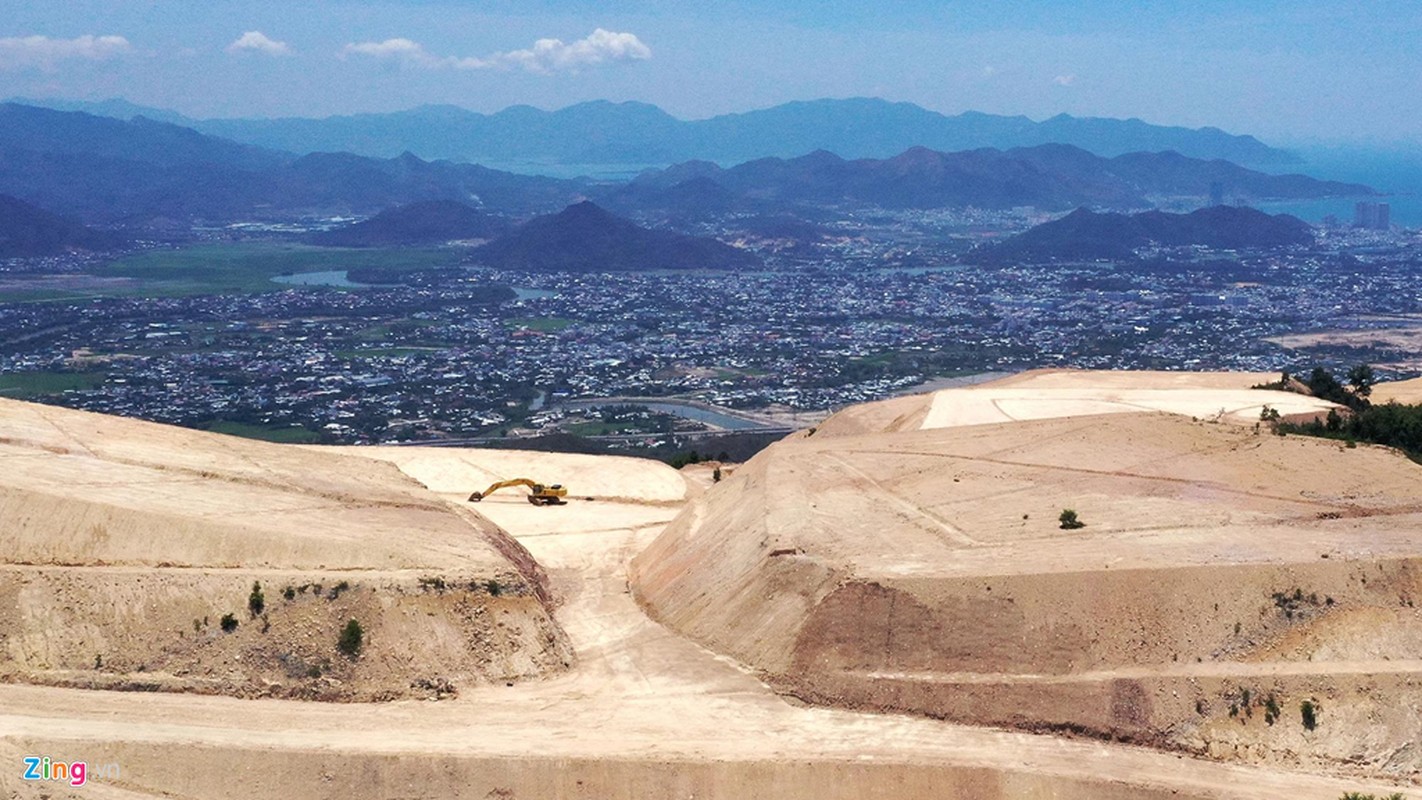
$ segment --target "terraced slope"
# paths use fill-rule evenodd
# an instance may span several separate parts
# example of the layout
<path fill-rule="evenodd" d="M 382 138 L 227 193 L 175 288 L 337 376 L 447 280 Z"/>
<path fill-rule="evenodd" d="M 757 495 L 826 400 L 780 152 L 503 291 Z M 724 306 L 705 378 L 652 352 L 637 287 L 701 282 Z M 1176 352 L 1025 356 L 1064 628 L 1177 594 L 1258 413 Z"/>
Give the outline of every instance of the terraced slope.
<path fill-rule="evenodd" d="M 690 505 L 632 565 L 632 586 L 644 608 L 663 624 L 753 668 L 779 689 L 819 704 L 920 714 L 966 722 L 1121 739 L 1230 760 L 1398 777 L 1419 774 L 1422 688 L 1422 469 L 1395 452 L 1254 430 L 1263 403 L 1309 414 L 1311 398 L 1245 390 L 1257 376 L 1037 373 L 1001 382 L 845 410 L 817 429 L 772 446 Z M 1062 509 L 1074 509 L 1086 527 L 1064 531 L 1057 520 Z"/>

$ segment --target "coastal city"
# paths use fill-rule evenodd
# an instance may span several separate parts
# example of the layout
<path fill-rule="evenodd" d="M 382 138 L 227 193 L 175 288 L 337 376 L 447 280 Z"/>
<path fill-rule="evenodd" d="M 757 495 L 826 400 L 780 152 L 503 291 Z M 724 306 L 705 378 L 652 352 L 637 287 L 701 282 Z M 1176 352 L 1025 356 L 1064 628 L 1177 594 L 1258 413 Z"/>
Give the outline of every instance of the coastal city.
<path fill-rule="evenodd" d="M 3 393 L 84 409 L 280 440 L 361 443 L 494 440 L 560 433 L 618 439 L 629 445 L 665 444 L 670 436 L 720 430 L 783 430 L 808 424 L 842 406 L 904 393 L 935 380 L 1044 367 L 1274 371 L 1371 361 L 1387 374 L 1416 375 L 1422 364 L 1381 344 L 1288 349 L 1274 340 L 1295 333 L 1418 326 L 1422 234 L 1325 228 L 1314 247 L 1255 253 L 1216 253 L 1199 248 L 1143 253 L 1139 262 L 977 266 L 960 240 L 940 244 L 879 234 L 815 246 L 812 258 L 767 258 L 767 268 L 753 272 L 529 273 L 464 266 L 410 273 L 402 286 L 357 286 L 342 271 L 280 277 L 269 291 L 179 296 L 117 296 L 0 305 L 0 367 Z M 8 272 L 63 271 L 62 258 L 43 263 L 9 261 Z"/>

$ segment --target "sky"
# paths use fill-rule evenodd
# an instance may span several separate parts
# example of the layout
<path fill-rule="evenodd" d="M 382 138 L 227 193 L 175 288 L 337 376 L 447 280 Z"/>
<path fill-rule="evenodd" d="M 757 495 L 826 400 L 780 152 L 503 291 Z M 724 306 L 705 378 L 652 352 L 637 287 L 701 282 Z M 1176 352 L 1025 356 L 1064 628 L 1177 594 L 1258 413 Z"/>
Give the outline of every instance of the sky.
<path fill-rule="evenodd" d="M 1360 143 L 1409 146 L 1422 138 L 1422 3 L 1375 0 L 1369 3 L 1251 0 L 1100 2 L 901 0 L 892 3 L 732 0 L 625 0 L 619 3 L 541 0 L 0 0 L 0 97 L 120 99 L 200 117 L 318 116 L 395 110 L 442 102 L 489 113 L 517 103 L 552 109 L 591 99 L 652 102 L 680 118 L 698 118 L 820 97 L 873 96 L 912 102 L 947 114 L 973 110 L 1041 119 L 1057 114 L 1117 117 L 1254 134 L 1274 144 Z"/>

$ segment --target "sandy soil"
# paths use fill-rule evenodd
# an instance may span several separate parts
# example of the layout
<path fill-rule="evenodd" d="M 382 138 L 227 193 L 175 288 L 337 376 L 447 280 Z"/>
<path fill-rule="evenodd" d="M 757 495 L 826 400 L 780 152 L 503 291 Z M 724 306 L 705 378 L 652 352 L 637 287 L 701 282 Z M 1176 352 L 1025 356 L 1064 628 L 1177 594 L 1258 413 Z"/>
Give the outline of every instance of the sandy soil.
<path fill-rule="evenodd" d="M 1407 380 L 1384 382 L 1376 385 L 1370 398 L 1374 403 L 1396 402 L 1403 404 L 1415 404 L 1422 403 L 1422 377 Z"/>
<path fill-rule="evenodd" d="M 670 627 L 764 672 L 773 685 L 816 703 L 907 711 L 977 723 L 1083 731 L 1230 759 L 1394 777 L 1418 774 L 1422 723 L 1412 710 L 1422 699 L 1422 622 L 1413 599 L 1422 593 L 1422 549 L 1413 533 L 1422 518 L 1417 466 L 1392 450 L 1290 436 L 1192 417 L 1196 408 L 1249 409 L 1239 388 L 1272 376 L 1050 373 L 965 389 L 853 408 L 760 454 L 689 507 L 633 564 L 633 586 L 651 614 Z M 1101 414 L 1089 384 L 1100 379 L 1099 397 L 1145 397 L 1161 411 Z M 1035 409 L 1010 422 L 975 415 L 1003 396 L 1029 400 Z M 1333 710 L 1318 730 L 1305 730 L 1299 719 L 1305 700 Z M 1062 531 L 1057 515 L 1076 510 L 1086 528 Z M 954 409 L 934 428 L 933 411 Z"/>
<path fill-rule="evenodd" d="M 1416 326 L 1325 331 L 1274 337 L 1266 340 L 1289 349 L 1306 349 L 1318 347 L 1384 347 L 1416 351 L 1422 344 L 1422 327 Z"/>
<path fill-rule="evenodd" d="M 1196 760 L 1136 747 L 955 725 L 925 719 L 802 706 L 776 695 L 748 670 L 654 623 L 637 607 L 627 586 L 627 564 L 680 511 L 673 498 L 693 494 L 675 472 L 654 462 L 497 451 L 433 450 L 421 452 L 395 448 L 367 453 L 408 467 L 450 503 L 465 510 L 469 485 L 495 475 L 536 474 L 601 499 L 535 509 L 515 496 L 480 503 L 476 511 L 516 537 L 546 570 L 559 605 L 557 616 L 577 656 L 574 669 L 539 681 L 467 689 L 453 700 L 352 705 L 0 686 L 0 757 L 16 764 L 22 751 L 120 765 L 121 777 L 71 791 L 73 796 L 231 798 L 296 794 L 367 796 L 510 798 L 744 798 L 1054 797 L 1066 800 L 1186 797 L 1333 798 L 1366 782 Z M 0 770 L 0 787 L 23 797 L 38 796 L 38 788 Z"/>
<path fill-rule="evenodd" d="M 1276 380 L 1278 375 L 1255 373 L 1113 372 L 1065 370 L 1037 370 L 964 388 L 955 388 L 858 407 L 821 426 L 831 432 L 868 432 L 888 413 L 893 421 L 878 428 L 886 432 L 916 428 L 946 428 L 1029 420 L 1159 411 L 1197 418 L 1246 423 L 1256 423 L 1266 405 L 1286 416 L 1323 414 L 1335 404 L 1289 392 L 1254 390 L 1249 387 Z"/>
<path fill-rule="evenodd" d="M 440 693 L 479 682 L 516 680 L 567 668 L 574 658 L 550 613 L 545 577 L 524 549 L 497 527 L 449 505 L 392 464 L 12 401 L 0 401 L 0 568 L 0 680 L 256 696 L 270 695 L 330 699 L 372 699 Z M 345 657 L 335 649 L 339 631 L 352 619 L 364 626 L 365 648 L 359 660 Z M 254 585 L 262 591 L 260 607 L 251 602 Z"/>

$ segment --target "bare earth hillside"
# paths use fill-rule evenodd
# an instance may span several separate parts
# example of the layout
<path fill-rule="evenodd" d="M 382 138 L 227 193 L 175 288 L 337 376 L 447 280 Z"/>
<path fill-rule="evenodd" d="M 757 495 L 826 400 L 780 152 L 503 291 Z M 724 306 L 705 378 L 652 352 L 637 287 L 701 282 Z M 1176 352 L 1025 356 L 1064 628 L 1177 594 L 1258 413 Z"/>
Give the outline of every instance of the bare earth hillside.
<path fill-rule="evenodd" d="M 47 602 L 84 623 L 82 634 L 65 634 L 66 680 L 34 660 L 0 684 L 0 762 L 18 765 L 26 753 L 89 762 L 96 778 L 83 787 L 18 781 L 19 767 L 0 769 L 0 795 L 28 798 L 446 797 L 545 800 L 552 798 L 856 800 L 918 798 L 1100 800 L 1279 798 L 1333 800 L 1346 791 L 1406 788 L 1404 777 L 1366 777 L 1353 765 L 1282 765 L 1264 746 L 1248 765 L 1115 742 L 941 721 L 910 688 L 953 657 L 987 683 L 1017 680 L 1030 695 L 1022 708 L 1091 713 L 1072 677 L 1053 687 L 1064 656 L 1156 698 L 1149 674 L 1164 657 L 1160 644 L 1134 660 L 1107 617 L 1129 608 L 1102 608 L 1099 622 L 1071 606 L 1084 595 L 1027 586 L 1044 575 L 1065 579 L 1100 560 L 1125 574 L 1184 557 L 1111 544 L 1146 534 L 1114 519 L 1130 505 L 1093 455 L 1081 477 L 1101 495 L 1063 488 L 1079 505 L 1100 552 L 1072 551 L 1069 538 L 1030 525 L 1061 501 L 1032 495 L 1029 479 L 1001 487 L 976 517 L 937 507 L 921 512 L 934 481 L 958 486 L 1013 472 L 1013 444 L 992 444 L 993 425 L 979 426 L 960 465 L 949 466 L 913 433 L 792 439 L 714 483 L 639 459 L 444 448 L 285 448 L 19 404 L 2 404 L 9 458 L 84 464 L 97 475 L 121 458 L 188 484 L 176 499 L 146 503 L 97 477 L 36 487 L 58 500 L 99 497 L 114 520 L 148 508 L 180 519 L 202 512 L 208 489 L 248 482 L 250 502 L 206 517 L 221 534 L 195 523 L 159 557 L 139 547 L 88 560 L 81 544 L 45 557 L 44 542 L 73 535 L 59 514 L 28 523 L 52 525 L 52 536 L 28 533 L 29 563 L 4 567 L 24 598 L 38 569 L 66 582 L 91 571 L 124 588 L 105 615 L 67 600 Z M 201 633 L 202 641 L 270 638 L 301 620 L 335 662 L 325 625 L 347 615 L 298 612 L 350 602 L 363 593 L 361 616 L 386 608 L 353 672 L 379 657 L 390 666 L 373 681 L 340 675 L 373 697 L 431 666 L 483 661 L 487 646 L 507 665 L 523 658 L 538 670 L 486 669 L 444 693 L 434 680 L 389 702 L 318 703 L 270 691 L 259 697 L 95 690 L 88 645 L 130 625 L 164 642 L 186 641 L 197 606 L 235 607 L 242 624 L 234 634 Z M 962 582 L 982 581 L 984 568 L 952 560 L 1008 546 L 1022 567 L 996 569 L 981 621 L 965 634 L 982 652 L 964 656 L 946 627 L 924 629 Z M 513 476 L 566 484 L 568 505 L 534 508 L 514 489 L 470 505 L 468 492 Z M 267 588 L 267 633 L 245 611 L 249 574 L 260 574 L 264 586 L 321 580 L 322 595 L 297 591 L 281 619 L 282 593 Z M 1204 423 L 1127 414 L 1168 460 Z M 1332 501 L 1259 495 L 1258 508 L 1226 511 L 1245 524 Z M 193 650 L 220 675 L 248 674 L 261 651 Z M 16 640 L 36 641 L 35 606 L 24 600 L 0 642 L 13 663 Z M 460 640 L 398 633 L 451 624 L 466 607 L 472 621 L 493 620 Z M 1176 483 L 1142 478 L 1141 492 L 1156 491 L 1163 511 L 1205 507 L 1208 499 L 1171 500 Z M 1212 453 L 1247 463 L 1246 429 L 1229 429 L 1241 446 L 1194 450 L 1193 467 L 1205 472 Z M 993 508 L 1018 512 L 1014 488 L 1032 508 L 1023 530 L 996 529 Z M 160 589 L 189 624 L 182 637 L 167 638 L 168 614 L 145 600 Z M 886 684 L 862 672 L 892 672 L 908 714 L 877 713 L 900 705 L 871 694 Z M 1342 727 L 1346 703 L 1324 699 L 1319 733 Z M 841 466 L 873 453 L 886 477 L 870 481 Z M 1157 590 L 1154 603 L 1202 591 L 1179 580 Z M 1240 737 L 1264 735 L 1263 709 L 1254 705 Z M 1043 420 L 1048 427 L 1069 454 L 1071 420 Z M 1377 741 L 1407 735 L 1405 715 L 1394 714 Z M 1285 623 L 1261 617 L 1246 622 L 1258 640 Z M 1334 594 L 1340 608 L 1369 595 L 1356 587 Z M 1298 606 L 1299 632 L 1327 615 Z M 180 571 L 215 581 L 169 588 Z M 68 430 L 37 443 L 48 416 Z M 978 546 L 954 541 L 943 524 L 970 532 Z M 1180 423 L 1168 437 L 1146 424 L 1158 418 Z M 1205 643 L 1178 644 L 1181 668 Z M 1217 636 L 1209 612 L 1196 623 L 1200 637 Z M 346 575 L 351 587 L 330 601 L 331 580 Z M 1065 609 L 1061 624 L 1041 620 L 1051 605 Z M 766 666 L 792 664 L 803 683 Z M 893 473 L 886 465 L 918 459 L 921 466 Z M 1182 614 L 1166 611 L 1161 619 L 1188 630 Z M 224 566 L 200 566 L 221 545 Z M 1265 562 L 1265 543 L 1239 558 Z M 1066 630 L 1093 626 L 1094 644 Z M 553 633 L 551 646 L 519 630 Z M 1386 464 L 1387 452 L 1350 453 Z M 1392 629 L 1404 633 L 1410 624 L 1399 610 Z M 344 540 L 323 519 L 343 519 Z M 1339 548 L 1324 563 L 1357 557 Z M 1291 655 L 1259 659 L 1261 671 Z M 670 626 L 649 619 L 638 597 Z M 1403 490 L 1382 482 L 1379 497 Z"/>
<path fill-rule="evenodd" d="M 527 553 L 500 529 L 472 515 L 461 515 L 395 468 L 383 463 L 12 401 L 0 401 L 0 529 L 0 677 L 41 683 L 334 699 L 373 699 L 446 692 L 473 683 L 536 676 L 568 667 L 573 656 L 549 611 L 543 577 Z M 363 650 L 355 659 L 336 650 L 339 633 L 352 618 L 363 626 Z M 261 600 L 253 603 L 253 584 L 260 585 Z"/>
<path fill-rule="evenodd" d="M 1264 404 L 1296 413 L 1328 407 L 1308 397 L 1246 389 L 1258 376 L 1035 373 L 1000 382 L 849 409 L 827 420 L 813 436 L 798 435 L 771 447 L 693 504 L 633 563 L 633 586 L 645 608 L 660 622 L 758 670 L 772 685 L 812 702 L 1137 742 L 1221 759 L 1396 777 L 1419 773 L 1422 689 L 1422 571 L 1422 468 L 1392 450 L 1260 432 L 1254 425 Z M 1064 531 L 1057 518 L 1072 508 L 1086 527 Z"/>

